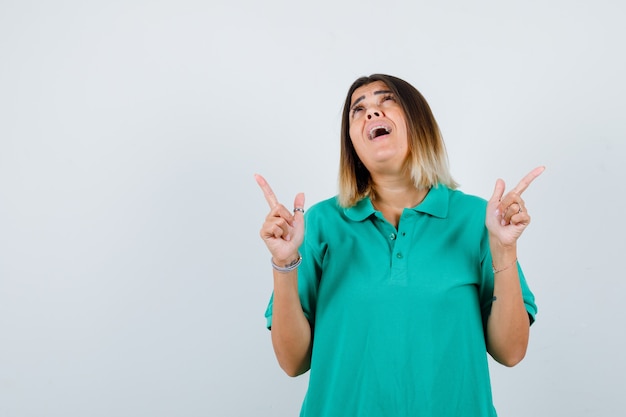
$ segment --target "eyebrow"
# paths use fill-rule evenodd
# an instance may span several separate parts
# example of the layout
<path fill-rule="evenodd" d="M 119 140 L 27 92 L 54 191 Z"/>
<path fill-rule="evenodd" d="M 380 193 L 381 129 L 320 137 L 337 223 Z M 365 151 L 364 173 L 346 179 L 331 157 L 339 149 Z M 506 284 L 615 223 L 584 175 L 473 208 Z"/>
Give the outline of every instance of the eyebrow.
<path fill-rule="evenodd" d="M 365 95 L 361 95 L 352 105 L 351 104 L 350 111 L 360 102 L 365 99 Z M 390 90 L 379 90 L 372 93 L 375 95 L 385 94 L 394 93 Z"/>

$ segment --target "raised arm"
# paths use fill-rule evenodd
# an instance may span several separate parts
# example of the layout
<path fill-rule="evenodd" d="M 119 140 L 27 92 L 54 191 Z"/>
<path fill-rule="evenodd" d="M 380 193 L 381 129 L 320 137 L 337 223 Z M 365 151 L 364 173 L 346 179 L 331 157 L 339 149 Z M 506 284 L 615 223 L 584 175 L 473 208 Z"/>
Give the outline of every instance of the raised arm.
<path fill-rule="evenodd" d="M 290 376 L 296 376 L 305 372 L 310 368 L 311 348 L 312 338 L 310 325 L 303 312 L 298 293 L 298 275 L 297 268 L 293 269 L 287 266 L 295 265 L 300 257 L 298 250 L 303 241 L 304 235 L 304 194 L 300 193 L 295 198 L 293 211 L 289 210 L 279 202 L 266 180 L 261 175 L 255 175 L 255 179 L 263 191 L 265 198 L 269 205 L 270 210 L 260 231 L 260 235 L 271 253 L 273 264 L 278 267 L 273 269 L 274 290 L 271 334 L 274 351 L 281 368 Z M 278 269 L 289 269 L 289 271 L 282 271 Z"/>
<path fill-rule="evenodd" d="M 530 217 L 522 200 L 521 195 L 535 178 L 544 171 L 545 167 L 538 167 L 525 176 L 513 190 L 504 195 L 505 185 L 502 179 L 497 180 L 494 192 L 488 204 L 486 216 L 486 223 L 489 233 L 489 239 L 494 271 L 494 300 L 487 324 L 487 350 L 494 359 L 505 366 L 514 366 L 522 360 L 526 353 L 529 337 L 529 318 L 523 301 L 517 266 L 517 240 L 530 222 Z"/>

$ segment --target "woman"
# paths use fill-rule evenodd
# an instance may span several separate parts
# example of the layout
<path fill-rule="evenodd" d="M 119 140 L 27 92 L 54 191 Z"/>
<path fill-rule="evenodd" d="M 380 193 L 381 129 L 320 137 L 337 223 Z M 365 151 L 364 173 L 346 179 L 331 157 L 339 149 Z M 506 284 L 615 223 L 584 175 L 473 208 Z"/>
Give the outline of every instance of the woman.
<path fill-rule="evenodd" d="M 266 315 L 277 360 L 288 375 L 295 376 L 310 370 L 309 386 L 300 416 L 465 416 L 494 416 L 486 352 L 503 365 L 513 366 L 523 359 L 537 306 L 517 262 L 516 241 L 531 220 L 520 195 L 543 170 L 543 166 L 533 170 L 511 191 L 504 195 L 505 183 L 498 179 L 490 201 L 458 192 L 448 169 L 445 147 L 432 112 L 422 95 L 409 83 L 389 75 L 378 74 L 357 79 L 348 91 L 343 111 L 339 195 L 315 205 L 307 211 L 305 235 L 304 194 L 296 195 L 293 212 L 280 203 L 263 177 L 255 176 L 271 208 L 260 233 L 272 256 L 274 290 Z"/>

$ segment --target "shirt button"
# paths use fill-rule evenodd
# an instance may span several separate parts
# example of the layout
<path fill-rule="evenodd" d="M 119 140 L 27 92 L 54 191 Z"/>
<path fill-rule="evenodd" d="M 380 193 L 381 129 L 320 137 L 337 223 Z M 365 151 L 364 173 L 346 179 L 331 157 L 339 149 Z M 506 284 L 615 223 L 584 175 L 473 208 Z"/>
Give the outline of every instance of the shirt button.
<path fill-rule="evenodd" d="M 399 259 L 402 259 L 403 257 L 402 253 L 397 253 L 396 257 Z"/>
<path fill-rule="evenodd" d="M 394 240 L 396 239 L 396 235 L 395 233 L 391 233 L 389 236 L 390 240 Z"/>

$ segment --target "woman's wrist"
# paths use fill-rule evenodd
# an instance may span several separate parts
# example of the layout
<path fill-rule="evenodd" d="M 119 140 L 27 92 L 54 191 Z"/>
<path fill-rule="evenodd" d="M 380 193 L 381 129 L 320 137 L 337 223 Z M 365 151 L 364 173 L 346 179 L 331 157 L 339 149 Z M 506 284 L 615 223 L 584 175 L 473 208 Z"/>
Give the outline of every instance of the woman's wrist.
<path fill-rule="evenodd" d="M 494 275 L 509 269 L 517 265 L 517 257 L 513 262 L 498 266 L 497 267 L 495 263 L 492 263 L 492 271 Z"/>
<path fill-rule="evenodd" d="M 492 259 L 493 268 L 496 270 L 501 270 L 507 266 L 511 265 L 516 263 L 517 259 L 517 249 L 516 245 L 505 246 L 500 244 L 491 242 L 490 247 Z"/>
<path fill-rule="evenodd" d="M 276 262 L 273 258 L 270 259 L 273 269 L 279 272 L 287 273 L 297 269 L 300 264 L 302 260 L 302 257 L 299 252 L 293 257 L 289 258 L 285 261 L 280 261 Z"/>

